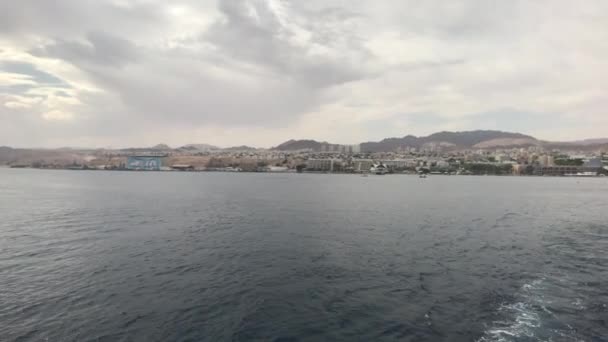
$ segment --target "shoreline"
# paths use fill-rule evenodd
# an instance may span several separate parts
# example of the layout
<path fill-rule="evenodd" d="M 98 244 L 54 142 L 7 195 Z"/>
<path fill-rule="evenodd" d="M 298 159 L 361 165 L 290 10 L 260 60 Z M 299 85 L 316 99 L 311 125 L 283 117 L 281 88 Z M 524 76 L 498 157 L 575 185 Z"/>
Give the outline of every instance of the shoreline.
<path fill-rule="evenodd" d="M 351 173 L 347 172 L 304 171 L 300 172 L 294 171 L 246 171 L 242 170 L 238 171 L 216 170 L 141 170 L 119 169 L 106 169 L 84 168 L 45 168 L 23 167 L 14 167 L 7 165 L 0 165 L 0 168 L 11 169 L 21 169 L 51 171 L 73 171 L 124 172 L 135 173 L 139 172 L 144 173 L 220 173 L 237 174 L 241 173 L 252 174 L 304 174 L 327 175 L 348 175 L 365 177 L 374 176 L 420 176 L 420 173 L 398 172 L 384 174 L 380 175 L 368 172 Z M 603 178 L 607 176 L 603 174 L 591 175 L 543 175 L 513 174 L 457 174 L 435 173 L 426 173 L 426 178 L 437 176 L 445 177 L 458 176 L 473 176 L 484 177 L 488 176 L 503 177 L 524 177 L 547 178 Z"/>

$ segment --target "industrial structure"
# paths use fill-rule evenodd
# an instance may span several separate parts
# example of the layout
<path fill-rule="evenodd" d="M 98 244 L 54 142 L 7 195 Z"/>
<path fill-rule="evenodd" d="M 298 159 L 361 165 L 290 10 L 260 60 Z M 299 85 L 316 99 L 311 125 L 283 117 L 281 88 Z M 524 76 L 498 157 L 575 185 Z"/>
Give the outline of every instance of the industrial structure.
<path fill-rule="evenodd" d="M 160 171 L 163 164 L 162 162 L 164 158 L 163 156 L 155 155 L 133 155 L 127 157 L 126 169 L 130 170 L 147 171 Z"/>

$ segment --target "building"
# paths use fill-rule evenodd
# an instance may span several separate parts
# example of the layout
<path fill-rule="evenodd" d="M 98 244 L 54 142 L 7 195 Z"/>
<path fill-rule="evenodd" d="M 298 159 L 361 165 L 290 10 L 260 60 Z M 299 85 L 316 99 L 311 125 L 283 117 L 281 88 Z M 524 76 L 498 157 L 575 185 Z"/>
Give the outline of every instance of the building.
<path fill-rule="evenodd" d="M 389 170 L 387 166 L 381 163 L 377 164 L 373 164 L 369 171 L 374 174 L 381 175 L 383 175 L 389 172 Z"/>
<path fill-rule="evenodd" d="M 160 171 L 162 164 L 163 157 L 158 156 L 138 155 L 134 155 L 132 156 L 128 156 L 127 161 L 126 168 L 129 170 L 157 171 Z"/>
<path fill-rule="evenodd" d="M 514 164 L 513 167 L 513 174 L 516 175 L 520 175 L 525 174 L 526 170 L 526 169 L 528 165 L 520 164 Z"/>
<path fill-rule="evenodd" d="M 352 167 L 354 172 L 369 172 L 369 171 L 372 167 L 374 165 L 374 161 L 371 159 L 353 159 L 352 162 Z"/>
<path fill-rule="evenodd" d="M 603 166 L 601 158 L 593 158 L 586 161 L 585 161 L 583 166 L 587 168 L 602 168 Z"/>
<path fill-rule="evenodd" d="M 401 170 L 409 168 L 414 168 L 417 166 L 417 162 L 415 160 L 411 159 L 394 159 L 392 160 L 382 160 L 381 163 L 385 165 L 389 168 L 393 170 L 397 170 L 401 169 Z"/>
<path fill-rule="evenodd" d="M 360 153 L 360 146 L 359 144 L 353 145 L 345 145 L 333 144 L 323 143 L 320 147 L 320 152 L 335 153 L 345 153 L 349 154 L 356 153 Z"/>
<path fill-rule="evenodd" d="M 450 163 L 444 160 L 438 160 L 435 164 L 435 166 L 442 169 L 446 169 L 450 167 Z"/>
<path fill-rule="evenodd" d="M 310 171 L 316 171 L 333 172 L 338 163 L 338 160 L 334 159 L 309 159 L 306 163 L 306 169 Z"/>
<path fill-rule="evenodd" d="M 604 169 L 602 167 L 582 166 L 540 166 L 535 168 L 534 174 L 539 175 L 552 176 L 556 176 L 573 175 L 581 173 L 592 173 L 597 174 L 604 173 Z"/>
<path fill-rule="evenodd" d="M 538 161 L 541 166 L 554 166 L 554 157 L 549 155 L 542 155 L 538 157 Z"/>
<path fill-rule="evenodd" d="M 269 166 L 266 168 L 267 172 L 288 172 L 289 170 L 289 168 L 285 166 Z"/>
<path fill-rule="evenodd" d="M 361 151 L 361 149 L 360 144 L 357 144 L 353 145 L 347 145 L 347 152 L 350 153 L 360 153 Z"/>

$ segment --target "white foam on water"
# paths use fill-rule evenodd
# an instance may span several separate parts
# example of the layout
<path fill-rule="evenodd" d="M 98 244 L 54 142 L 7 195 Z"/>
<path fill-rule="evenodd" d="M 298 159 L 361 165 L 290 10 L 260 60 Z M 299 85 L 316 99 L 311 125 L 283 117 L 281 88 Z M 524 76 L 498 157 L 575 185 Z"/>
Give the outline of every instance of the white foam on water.
<path fill-rule="evenodd" d="M 513 317 L 511 321 L 497 321 L 493 323 L 495 326 L 487 330 L 479 341 L 488 342 L 492 341 L 501 342 L 505 342 L 524 337 L 531 338 L 535 338 L 536 329 L 541 326 L 541 321 L 540 317 L 528 303 L 519 302 L 507 305 L 502 305 L 499 310 L 499 311 L 504 313 Z"/>
<path fill-rule="evenodd" d="M 577 340 L 567 332 L 553 330 L 543 331 L 543 316 L 553 316 L 553 313 L 545 306 L 551 302 L 543 297 L 545 277 L 523 285 L 517 296 L 518 301 L 514 303 L 502 304 L 498 309 L 501 314 L 507 317 L 506 321 L 497 321 L 493 322 L 491 327 L 486 330 L 481 338 L 476 342 L 508 342 L 525 340 L 540 341 L 551 341 L 552 339 L 547 334 L 556 336 L 573 338 L 572 341 Z"/>
<path fill-rule="evenodd" d="M 583 303 L 582 299 L 580 298 L 575 298 L 577 299 L 570 304 L 578 310 L 585 310 L 586 308 L 586 307 Z"/>

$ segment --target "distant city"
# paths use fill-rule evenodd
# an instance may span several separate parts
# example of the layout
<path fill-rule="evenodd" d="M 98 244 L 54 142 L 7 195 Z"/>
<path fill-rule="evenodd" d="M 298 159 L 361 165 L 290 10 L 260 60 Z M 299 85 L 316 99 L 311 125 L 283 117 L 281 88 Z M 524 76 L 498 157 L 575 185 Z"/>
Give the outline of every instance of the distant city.
<path fill-rule="evenodd" d="M 20 149 L 0 146 L 0 166 L 22 168 L 88 170 L 173 171 L 273 172 L 347 173 L 374 174 L 497 175 L 572 176 L 588 177 L 608 175 L 608 139 L 598 139 L 569 142 L 545 142 L 524 134 L 495 131 L 469 131 L 464 132 L 441 132 L 424 137 L 406 136 L 402 138 L 391 138 L 380 141 L 348 145 L 308 140 L 291 140 L 272 148 L 255 148 L 244 146 L 221 148 L 205 144 L 192 144 L 174 148 L 162 144 L 147 148 L 101 149 Z"/>

